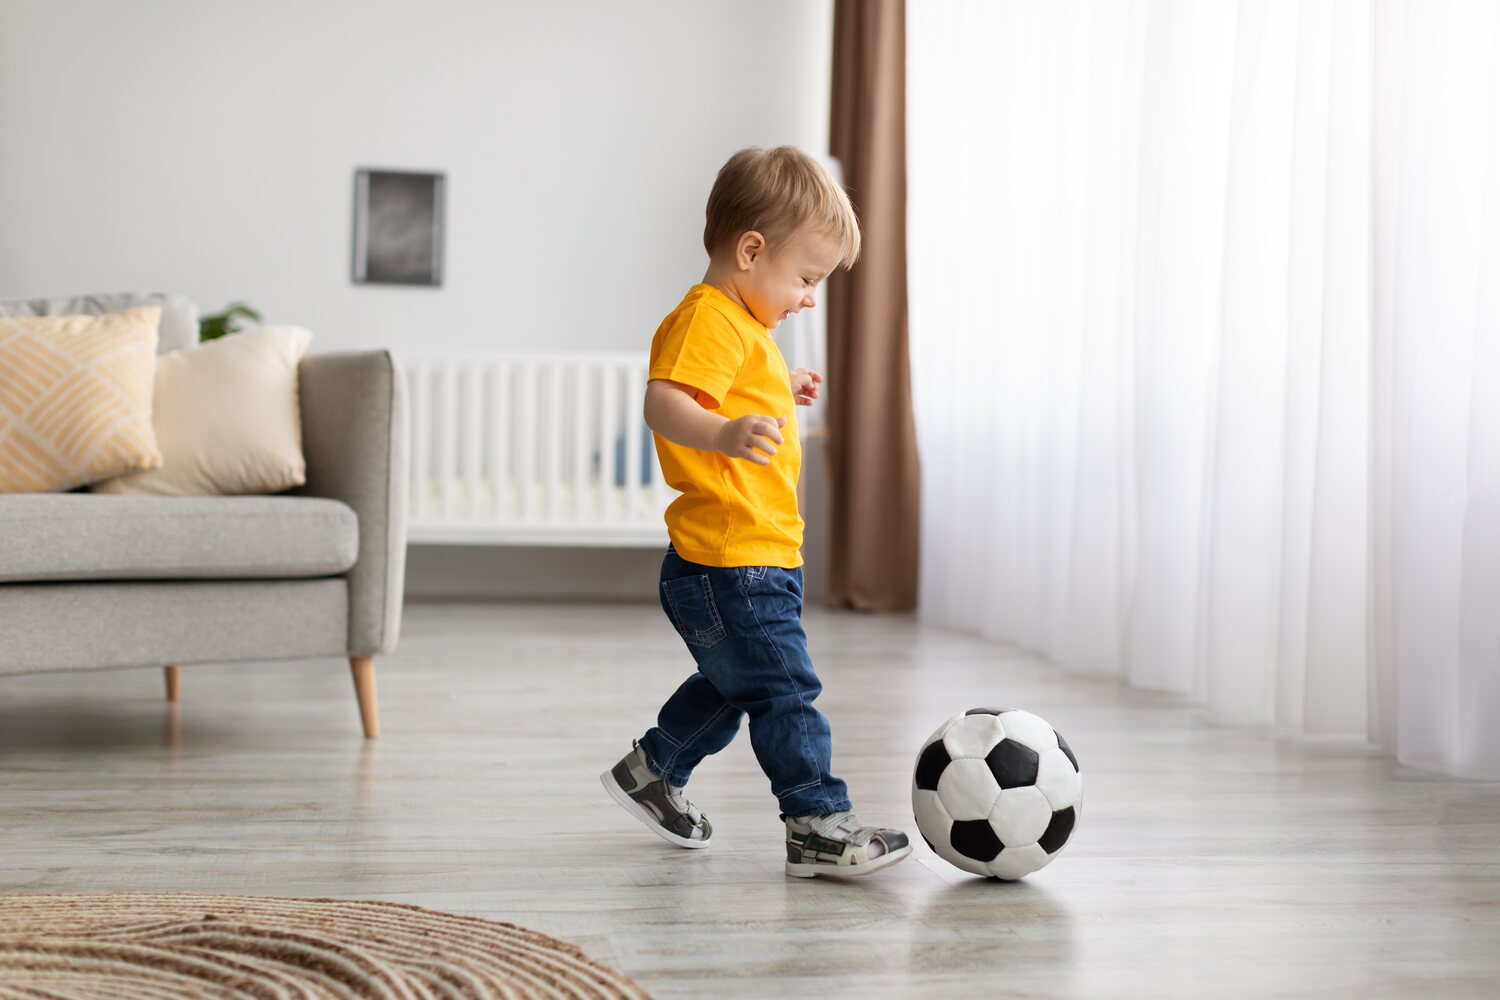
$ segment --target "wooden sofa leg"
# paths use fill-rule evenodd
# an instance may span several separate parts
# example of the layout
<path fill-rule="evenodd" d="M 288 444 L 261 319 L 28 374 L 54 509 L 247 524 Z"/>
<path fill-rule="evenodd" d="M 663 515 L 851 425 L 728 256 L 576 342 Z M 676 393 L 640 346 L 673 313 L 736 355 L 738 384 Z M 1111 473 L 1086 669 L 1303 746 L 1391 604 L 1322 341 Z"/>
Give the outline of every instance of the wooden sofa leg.
<path fill-rule="evenodd" d="M 179 702 L 181 689 L 181 667 L 177 665 L 169 665 L 165 667 L 166 697 L 168 702 Z"/>
<path fill-rule="evenodd" d="M 377 696 L 373 657 L 350 657 L 350 661 L 364 734 L 367 739 L 374 739 L 379 737 L 379 726 Z"/>

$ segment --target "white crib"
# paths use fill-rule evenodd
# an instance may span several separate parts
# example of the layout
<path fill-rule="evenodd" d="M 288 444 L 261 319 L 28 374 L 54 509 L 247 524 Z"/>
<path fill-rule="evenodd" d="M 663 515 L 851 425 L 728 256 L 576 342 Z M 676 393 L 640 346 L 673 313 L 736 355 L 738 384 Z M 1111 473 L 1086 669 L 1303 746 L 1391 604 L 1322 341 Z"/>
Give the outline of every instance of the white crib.
<path fill-rule="evenodd" d="M 633 546 L 666 546 L 663 513 L 670 499 L 641 415 L 647 368 L 645 356 L 595 353 L 584 355 L 522 355 L 485 359 L 402 359 L 409 380 L 411 411 L 409 539 L 419 543 Z"/>
<path fill-rule="evenodd" d="M 676 494 L 662 480 L 651 437 L 641 415 L 648 370 L 646 354 L 592 353 L 400 359 L 408 377 L 411 420 L 408 526 L 409 541 L 421 544 L 666 547 L 664 511 Z M 783 324 L 778 334 L 789 365 L 821 368 L 821 326 L 801 316 Z M 818 422 L 820 407 L 800 410 L 802 433 Z"/>

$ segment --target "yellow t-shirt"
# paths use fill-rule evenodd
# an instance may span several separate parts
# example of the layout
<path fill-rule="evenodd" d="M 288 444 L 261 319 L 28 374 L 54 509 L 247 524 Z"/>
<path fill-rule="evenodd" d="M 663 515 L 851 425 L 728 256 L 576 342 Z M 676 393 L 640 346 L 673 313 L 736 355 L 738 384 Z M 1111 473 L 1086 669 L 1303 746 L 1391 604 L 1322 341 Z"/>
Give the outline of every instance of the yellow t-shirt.
<path fill-rule="evenodd" d="M 663 320 L 651 343 L 649 378 L 671 380 L 698 389 L 697 402 L 729 419 L 754 414 L 788 418 L 781 432 L 784 439 L 768 466 L 679 445 L 655 435 L 656 450 L 666 483 L 681 493 L 664 514 L 673 547 L 684 560 L 717 567 L 765 565 L 789 569 L 802 565 L 803 521 L 798 511 L 796 489 L 802 456 L 788 368 L 768 329 L 725 294 L 708 284 L 694 285 L 677 308 Z"/>

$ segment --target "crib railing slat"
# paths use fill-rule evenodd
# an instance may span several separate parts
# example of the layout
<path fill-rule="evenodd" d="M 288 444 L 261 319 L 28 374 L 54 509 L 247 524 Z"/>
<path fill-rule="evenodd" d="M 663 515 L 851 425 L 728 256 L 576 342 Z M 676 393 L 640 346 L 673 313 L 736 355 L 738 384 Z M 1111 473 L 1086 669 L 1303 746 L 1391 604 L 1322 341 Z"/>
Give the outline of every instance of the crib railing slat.
<path fill-rule="evenodd" d="M 521 519 L 525 522 L 537 521 L 537 500 L 535 487 L 538 479 L 536 458 L 537 394 L 537 366 L 525 365 L 519 372 L 518 410 L 516 414 L 519 431 L 518 448 L 519 458 L 517 476 L 520 498 Z"/>
<path fill-rule="evenodd" d="M 464 520 L 472 522 L 480 520 L 482 516 L 482 501 L 481 439 L 483 398 L 481 390 L 484 371 L 479 365 L 464 366 L 462 395 L 464 419 L 463 435 L 465 440 L 464 481 L 465 504 L 462 512 Z"/>
<path fill-rule="evenodd" d="M 444 363 L 441 368 L 441 385 L 438 398 L 441 417 L 439 445 L 440 465 L 438 477 L 440 510 L 443 522 L 451 523 L 455 518 L 456 442 L 456 386 L 457 366 L 452 363 Z"/>
<path fill-rule="evenodd" d="M 615 498 L 616 469 L 615 446 L 619 424 L 619 401 L 617 371 L 614 366 L 604 364 L 601 368 L 602 389 L 601 394 L 600 445 L 601 465 L 600 488 L 601 503 L 600 522 L 609 523 L 614 520 L 616 511 Z"/>
<path fill-rule="evenodd" d="M 572 517 L 579 523 L 587 521 L 590 515 L 587 482 L 588 456 L 587 435 L 589 424 L 591 399 L 589 369 L 586 365 L 579 363 L 572 366 L 572 416 L 573 438 L 572 489 L 573 496 Z"/>
<path fill-rule="evenodd" d="M 561 366 L 556 364 L 548 364 L 545 369 L 546 418 L 544 455 L 546 471 L 547 504 L 546 519 L 554 523 L 562 518 L 561 425 L 563 410 Z"/>
<path fill-rule="evenodd" d="M 510 518 L 509 485 L 511 480 L 509 439 L 513 421 L 511 417 L 511 365 L 500 362 L 489 369 L 489 383 L 490 416 L 483 432 L 488 442 L 490 458 L 488 482 L 493 493 L 490 509 L 494 522 L 503 522 Z"/>

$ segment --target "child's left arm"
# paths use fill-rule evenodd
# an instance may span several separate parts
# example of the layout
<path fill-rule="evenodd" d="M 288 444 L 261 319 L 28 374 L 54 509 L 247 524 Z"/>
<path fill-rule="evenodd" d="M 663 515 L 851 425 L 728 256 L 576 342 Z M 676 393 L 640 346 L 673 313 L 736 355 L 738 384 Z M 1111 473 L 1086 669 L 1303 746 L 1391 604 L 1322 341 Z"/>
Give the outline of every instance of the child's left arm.
<path fill-rule="evenodd" d="M 820 374 L 810 369 L 801 368 L 790 371 L 790 383 L 793 396 L 798 405 L 809 406 L 818 398 L 818 387 L 824 380 Z"/>

